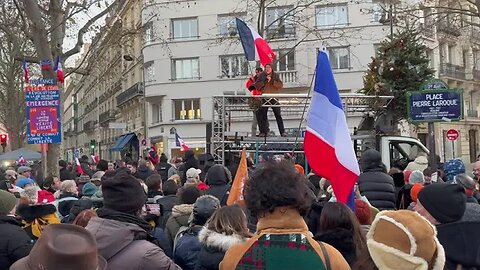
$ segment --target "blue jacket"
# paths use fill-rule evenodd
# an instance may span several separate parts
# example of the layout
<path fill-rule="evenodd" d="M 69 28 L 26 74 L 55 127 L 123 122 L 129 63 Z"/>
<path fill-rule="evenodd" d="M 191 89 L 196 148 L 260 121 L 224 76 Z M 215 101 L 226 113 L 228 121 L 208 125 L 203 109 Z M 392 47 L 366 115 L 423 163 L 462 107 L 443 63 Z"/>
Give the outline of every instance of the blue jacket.
<path fill-rule="evenodd" d="M 201 245 L 198 236 L 199 233 L 203 227 L 199 226 L 195 226 L 186 230 L 178 239 L 174 248 L 174 262 L 184 270 L 194 270 L 196 265 L 198 261 L 198 255 L 201 249 Z"/>

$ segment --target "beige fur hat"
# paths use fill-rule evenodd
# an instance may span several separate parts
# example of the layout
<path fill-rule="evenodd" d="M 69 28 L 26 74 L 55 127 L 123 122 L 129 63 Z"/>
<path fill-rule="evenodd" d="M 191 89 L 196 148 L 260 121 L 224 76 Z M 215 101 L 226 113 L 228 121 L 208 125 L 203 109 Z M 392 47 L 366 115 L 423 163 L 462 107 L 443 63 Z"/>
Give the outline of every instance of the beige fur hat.
<path fill-rule="evenodd" d="M 437 238 L 437 233 L 435 227 L 424 218 L 414 211 L 403 210 L 397 211 L 383 211 L 378 214 L 372 224 L 370 230 L 367 235 L 367 244 L 370 255 L 378 268 L 382 270 L 394 270 L 398 269 L 407 270 L 443 270 L 445 262 L 445 253 L 443 248 Z"/>

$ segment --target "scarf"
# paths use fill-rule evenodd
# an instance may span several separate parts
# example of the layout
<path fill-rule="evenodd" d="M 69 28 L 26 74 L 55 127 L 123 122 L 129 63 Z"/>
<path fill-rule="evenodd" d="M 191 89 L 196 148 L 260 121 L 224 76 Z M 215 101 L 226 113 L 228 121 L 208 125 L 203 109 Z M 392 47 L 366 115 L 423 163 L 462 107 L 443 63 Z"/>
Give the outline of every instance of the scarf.
<path fill-rule="evenodd" d="M 98 217 L 106 219 L 114 220 L 127 223 L 131 223 L 137 225 L 145 231 L 145 233 L 139 233 L 135 236 L 135 240 L 146 240 L 154 243 L 155 238 L 151 234 L 153 228 L 148 222 L 140 218 L 130 214 L 124 213 L 106 208 L 99 208 L 97 212 Z"/>

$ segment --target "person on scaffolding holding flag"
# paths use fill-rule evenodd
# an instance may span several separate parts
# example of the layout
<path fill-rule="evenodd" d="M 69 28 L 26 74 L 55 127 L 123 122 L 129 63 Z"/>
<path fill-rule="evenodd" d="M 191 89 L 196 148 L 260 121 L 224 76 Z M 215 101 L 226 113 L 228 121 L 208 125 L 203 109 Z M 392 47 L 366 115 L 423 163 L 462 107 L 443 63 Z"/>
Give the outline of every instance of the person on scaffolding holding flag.
<path fill-rule="evenodd" d="M 272 63 L 276 57 L 275 53 L 264 39 L 259 35 L 257 31 L 238 18 L 236 18 L 236 24 L 242 46 L 248 61 L 258 61 L 265 67 L 265 71 L 262 72 L 257 68 L 255 77 L 251 78 L 247 83 L 247 88 L 251 91 L 253 96 L 257 96 L 259 94 L 269 94 L 276 93 L 284 86 L 277 73 L 273 72 Z M 264 137 L 268 136 L 269 129 L 268 116 L 268 107 L 272 106 L 279 130 L 280 136 L 285 136 L 284 125 L 278 100 L 274 98 L 260 99 L 262 105 L 252 108 L 255 112 L 260 132 L 259 136 Z"/>

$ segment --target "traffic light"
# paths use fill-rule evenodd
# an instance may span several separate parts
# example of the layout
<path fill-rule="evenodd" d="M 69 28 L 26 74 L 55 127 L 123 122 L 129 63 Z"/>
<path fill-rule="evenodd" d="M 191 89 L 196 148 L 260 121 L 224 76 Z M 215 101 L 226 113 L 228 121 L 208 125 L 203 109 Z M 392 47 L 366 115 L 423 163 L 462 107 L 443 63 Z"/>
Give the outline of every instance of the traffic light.
<path fill-rule="evenodd" d="M 96 140 L 91 140 L 90 142 L 90 146 L 93 150 L 96 146 Z"/>
<path fill-rule="evenodd" d="M 1 134 L 0 136 L 0 140 L 1 144 L 6 144 L 8 137 L 8 135 L 6 134 Z"/>

